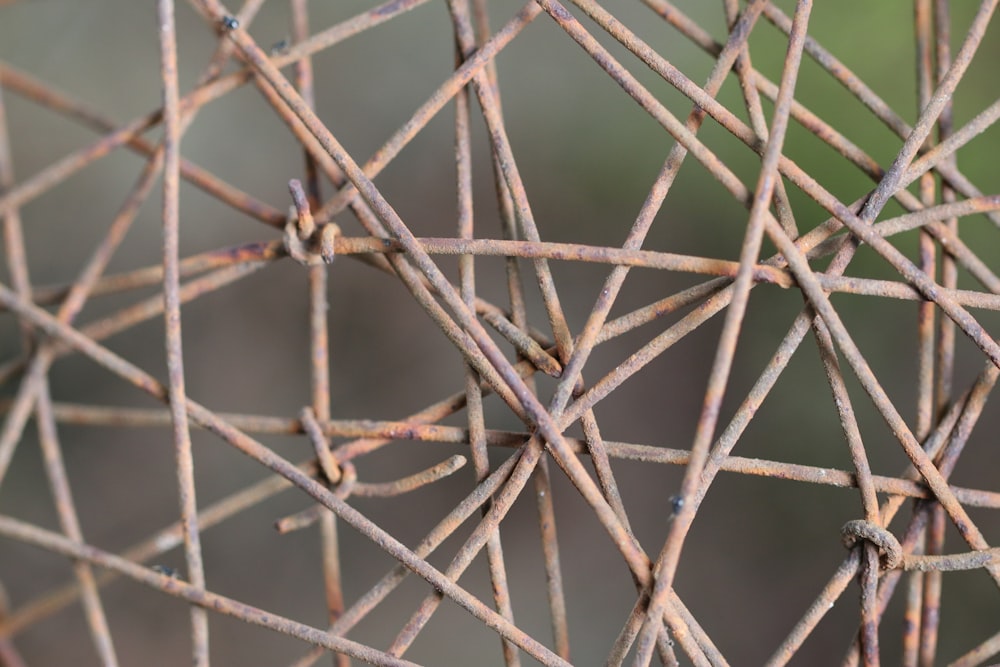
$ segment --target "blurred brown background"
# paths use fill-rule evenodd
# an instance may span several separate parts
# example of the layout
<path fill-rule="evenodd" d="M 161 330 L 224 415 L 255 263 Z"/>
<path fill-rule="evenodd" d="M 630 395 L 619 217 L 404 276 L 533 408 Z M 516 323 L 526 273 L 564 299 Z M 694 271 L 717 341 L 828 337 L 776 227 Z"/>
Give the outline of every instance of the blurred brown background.
<path fill-rule="evenodd" d="M 497 59 L 507 125 L 543 240 L 620 246 L 672 141 L 543 14 Z M 703 506 L 683 554 L 678 591 L 733 664 L 761 663 L 788 632 L 846 553 L 839 545 L 839 526 L 862 513 L 856 491 L 721 474 Z M 184 307 L 183 329 L 188 393 L 214 410 L 294 416 L 309 399 L 305 271 L 288 260 Z M 398 419 L 462 387 L 461 359 L 397 281 L 355 261 L 340 258 L 329 274 L 334 418 Z M 0 58 L 126 122 L 159 106 L 158 47 L 152 2 L 27 0 L 0 8 Z M 451 28 L 445 3 L 434 1 L 315 57 L 319 116 L 361 163 L 422 103 L 453 67 Z M 176 519 L 178 509 L 169 431 L 63 426 L 59 430 L 87 541 L 116 552 Z M 319 627 L 326 621 L 315 530 L 278 536 L 273 520 L 310 504 L 302 493 L 289 491 L 203 535 L 209 588 Z M 183 156 L 280 209 L 288 206 L 287 181 L 302 174 L 302 151 L 250 85 L 205 108 L 182 140 Z M 577 493 L 553 467 L 574 657 L 580 665 L 602 662 L 635 598 L 628 570 Z M 676 346 L 595 408 L 605 439 L 689 448 L 721 323 L 719 317 Z M 34 283 L 63 283 L 73 279 L 136 177 L 142 159 L 121 149 L 22 209 Z M 810 31 L 911 122 L 916 115 L 911 2 L 817 2 Z M 814 344 L 804 344 L 736 449 L 736 454 L 850 469 L 850 461 Z M 449 106 L 375 182 L 417 236 L 454 236 L 453 113 Z M 747 214 L 690 158 L 645 244 L 650 249 L 736 259 Z M 843 295 L 833 300 L 872 366 L 908 420 L 915 414 L 915 304 Z M 187 663 L 188 619 L 184 603 L 121 580 L 106 588 L 105 600 L 122 665 Z M 754 290 L 720 429 L 748 390 L 801 307 L 799 292 L 764 286 Z M 517 623 L 535 636 L 548 637 L 543 573 L 531 494 L 520 500 L 502 528 Z M 96 138 L 92 132 L 6 92 L 15 170 L 22 179 Z M 796 96 L 886 165 L 901 143 L 812 62 L 804 64 Z M 953 657 L 996 630 L 1000 603 L 984 573 L 946 574 L 941 656 Z M 427 664 L 500 664 L 499 640 L 460 608 L 447 602 L 406 657 Z M 678 488 L 681 470 L 620 460 L 614 466 L 636 534 L 650 555 L 657 553 L 667 530 L 668 499 Z M 355 506 L 410 546 L 467 493 L 473 472 L 467 469 L 430 488 L 396 500 L 355 499 Z M 247 241 L 276 239 L 278 234 L 182 184 L 182 255 Z M 31 425 L 0 491 L 0 512 L 58 529 Z M 286 665 L 304 649 L 293 640 L 216 615 L 210 618 L 215 664 Z M 97 664 L 77 605 L 18 635 L 17 644 L 32 665 Z M 153 402 L 85 359 L 70 357 L 52 367 L 52 393 L 56 401 L 156 407 Z M 72 576 L 64 559 L 0 538 L 0 575 L 14 607 Z M 199 505 L 203 506 L 263 476 L 263 469 L 204 432 L 194 433 Z M 637 2 L 606 2 L 606 6 L 697 82 L 703 82 L 713 62 Z M 853 201 L 872 186 L 860 173 L 795 125 L 786 152 L 843 201 Z M 461 447 L 400 441 L 357 463 L 362 479 L 389 480 L 428 467 Z M 851 590 L 807 643 L 797 665 L 838 662 L 854 628 L 856 593 Z M 350 637 L 385 648 L 427 590 L 424 582 L 410 580 Z M 582 327 L 608 267 L 552 264 L 571 328 Z M 393 564 L 366 540 L 345 527 L 340 533 L 348 604 Z M 182 94 L 192 86 L 213 51 L 215 33 L 184 2 L 178 6 Z M 150 199 L 109 269 L 112 273 L 160 261 L 159 191 Z M 997 26 L 955 97 L 959 125 L 996 98 Z M 875 473 L 896 475 L 905 462 L 899 447 L 855 382 L 851 387 Z M 995 489 L 993 438 L 1000 421 L 989 407 L 954 478 L 956 484 Z M 108 348 L 165 378 L 160 319 L 107 340 Z M 613 315 L 623 314 L 696 282 L 691 276 L 633 270 Z M 477 236 L 500 238 L 484 124 L 476 118 Z M 669 318 L 598 347 L 584 375 L 592 383 L 669 324 Z M 961 154 L 961 168 L 984 192 L 997 192 L 994 128 Z M 760 160 L 708 120 L 700 135 L 752 188 Z M 776 81 L 787 40 L 763 20 L 750 40 L 755 65 Z M 249 31 L 265 47 L 289 36 L 286 2 L 268 2 Z M 314 31 L 371 7 L 367 1 L 312 2 Z M 477 261 L 480 294 L 505 307 L 502 260 Z M 682 119 L 691 105 L 618 49 L 613 50 Z M 677 4 L 724 42 L 722 3 L 683 0 Z M 963 235 L 987 262 L 1000 259 L 983 220 L 964 221 Z M 960 339 L 956 388 L 966 388 L 981 367 L 981 353 Z M 0 315 L 0 360 L 19 350 L 17 323 L 6 312 Z M 260 438 L 293 462 L 309 456 L 305 438 Z M 493 396 L 487 403 L 489 428 L 521 430 L 516 418 Z M 132 301 L 129 295 L 96 298 L 80 318 L 85 323 Z M 818 207 L 790 188 L 801 229 L 826 219 Z M 850 270 L 857 275 L 894 277 L 873 253 L 862 251 Z M 884 622 L 885 660 L 898 656 L 899 604 Z M 479 561 L 460 582 L 488 600 L 487 572 Z M 490 2 L 494 30 L 520 9 L 516 2 Z M 973 11 L 972 3 L 955 3 L 956 44 Z M 1000 528 L 996 516 L 972 512 L 989 540 Z M 453 537 L 430 561 L 443 569 L 460 540 Z M 744 117 L 732 78 L 719 98 Z M 546 324 L 537 293 L 529 284 L 533 323 Z M 161 561 L 182 569 L 183 556 L 175 550 Z M 352 236 L 362 230 L 347 216 L 339 224 Z M 914 234 L 897 244 L 914 257 Z M 0 400 L 16 393 L 15 381 L 0 388 Z M 445 258 L 440 265 L 454 279 L 457 263 Z M 988 327 L 1000 324 L 994 314 L 977 313 Z M 542 379 L 538 390 L 546 400 L 554 385 Z"/>

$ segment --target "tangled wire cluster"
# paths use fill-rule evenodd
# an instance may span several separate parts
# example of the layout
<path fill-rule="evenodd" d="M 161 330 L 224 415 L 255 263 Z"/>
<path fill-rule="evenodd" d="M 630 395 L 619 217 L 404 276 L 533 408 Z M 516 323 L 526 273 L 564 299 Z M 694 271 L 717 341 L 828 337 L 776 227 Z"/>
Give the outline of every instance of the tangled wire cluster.
<path fill-rule="evenodd" d="M 1000 346 L 984 325 L 1000 305 L 996 227 L 1000 226 L 1000 197 L 960 168 L 959 155 L 989 141 L 1000 101 L 954 121 L 954 95 L 973 65 L 987 59 L 996 0 L 954 12 L 946 0 L 913 0 L 916 64 L 913 124 L 813 36 L 812 1 L 723 0 L 715 25 L 690 17 L 670 0 L 645 0 L 616 14 L 595 0 L 530 0 L 520 8 L 487 6 L 486 0 L 446 0 L 455 57 L 439 84 L 373 154 L 360 154 L 317 107 L 317 91 L 328 78 L 317 60 L 388 23 L 404 22 L 430 0 L 389 0 L 315 30 L 317 7 L 289 0 L 290 37 L 271 46 L 253 31 L 263 0 L 228 9 L 217 0 L 189 0 L 216 48 L 197 80 L 180 87 L 174 0 L 157 0 L 160 107 L 124 124 L 21 67 L 0 60 L 0 209 L 6 274 L 0 287 L 0 383 L 8 393 L 0 405 L 0 580 L 12 594 L 0 602 L 0 665 L 23 666 L 46 654 L 43 637 L 70 638 L 65 609 L 77 608 L 101 665 L 152 653 L 115 631 L 142 591 L 111 583 L 124 577 L 165 596 L 182 599 L 194 665 L 234 661 L 219 614 L 300 640 L 274 649 L 290 665 L 358 661 L 388 665 L 471 660 L 509 664 L 742 664 L 748 640 L 772 666 L 828 649 L 824 628 L 848 648 L 843 664 L 876 665 L 883 654 L 906 665 L 976 665 L 999 653 L 1000 551 L 990 546 L 1000 490 L 950 484 L 959 459 L 991 445 L 972 437 L 1000 371 Z M 655 122 L 660 166 L 633 207 L 599 231 L 608 242 L 587 243 L 593 229 L 549 222 L 526 186 L 526 158 L 500 104 L 506 82 L 528 74 L 501 62 L 537 23 L 574 48 L 576 61 L 607 76 L 641 122 Z M 795 582 L 808 600 L 749 599 L 760 618 L 728 618 L 723 601 L 741 596 L 739 586 L 703 594 L 695 582 L 724 581 L 720 571 L 753 551 L 754 543 L 731 524 L 716 555 L 697 543 L 722 470 L 754 481 L 797 480 L 824 505 L 823 488 L 850 495 L 850 520 L 820 548 L 835 556 Z M 225 413 L 225 398 L 199 392 L 193 363 L 185 363 L 191 307 L 263 275 L 283 275 L 307 294 L 308 370 L 295 391 L 274 391 L 270 409 Z M 408 331 L 431 321 L 463 365 L 438 363 L 410 388 L 421 401 L 442 381 L 454 390 L 411 413 L 376 421 L 345 413 L 334 389 L 343 360 L 331 354 L 331 325 L 363 314 L 330 304 L 331 284 L 354 258 L 368 280 L 400 284 L 428 318 L 395 320 L 394 343 L 415 359 L 422 353 Z M 168 428 L 174 462 L 158 475 L 175 481 L 180 518 L 166 526 L 131 525 L 103 544 L 85 531 L 90 482 L 74 485 L 73 438 L 85 429 L 118 432 Z M 305 155 L 303 172 L 279 175 L 282 193 L 244 191 L 182 155 L 181 136 L 222 121 L 204 109 L 247 88 L 285 127 L 275 131 Z M 823 408 L 837 418 L 840 467 L 733 454 L 762 420 L 756 417 L 800 350 L 816 352 Z M 45 268 L 53 284 L 35 284 L 28 268 L 59 241 L 31 235 L 36 202 L 54 196 L 68 179 L 128 150 L 142 157 L 137 178 L 109 222 L 67 220 L 92 249 L 81 264 Z M 710 360 L 699 377 L 654 377 L 653 399 L 639 406 L 654 423 L 682 389 L 699 405 L 689 431 L 675 423 L 658 442 L 616 442 L 609 398 L 691 337 L 707 340 Z M 450 123 L 452 205 L 430 214 L 452 231 L 446 236 L 416 236 L 424 219 L 407 214 L 382 172 L 436 123 Z M 740 240 L 735 258 L 690 254 L 650 241 L 683 178 L 691 172 L 744 213 L 726 224 Z M 290 595 L 318 599 L 303 609 L 230 585 L 224 570 L 257 554 L 206 549 L 211 534 L 259 509 L 274 513 L 278 544 L 270 572 Z M 16 135 L 3 105 L 17 97 L 101 135 L 29 175 L 15 174 Z M 890 159 L 880 159 L 839 131 L 841 106 L 809 107 L 796 93 L 805 67 L 830 86 L 841 86 L 894 136 Z M 263 239 L 182 254 L 187 192 L 183 180 L 220 202 Z M 166 408 L 65 401 L 51 374 L 72 358 L 86 358 Z M 900 311 L 913 318 L 916 379 L 904 392 L 862 352 L 857 326 L 879 334 Z M 753 295 L 769 290 L 795 311 L 766 319 L 784 335 L 745 390 L 736 377 L 754 319 Z M 225 492 L 199 476 L 203 430 L 256 463 L 253 482 Z M 162 260 L 148 267 L 120 250 L 141 209 L 161 185 Z M 793 152 L 792 133 L 830 147 L 818 164 L 846 165 L 869 182 L 853 192 Z M 31 476 L 34 431 L 54 514 L 41 518 L 14 483 Z M 655 298 L 624 312 L 620 297 L 639 272 L 684 276 L 685 284 L 657 278 Z M 712 58 L 710 72 L 699 82 L 670 60 L 682 38 Z M 777 76 L 756 67 L 748 46 L 765 30 L 782 44 Z M 962 606 L 987 611 L 978 638 L 941 620 Z M 853 322 L 840 295 L 902 304 Z M 375 481 L 379 458 L 422 463 L 392 481 Z M 787 409 L 768 439 L 811 440 Z M 528 565 L 509 536 L 524 522 L 538 521 Z M 165 365 L 144 368 L 127 350 L 165 344 Z M 977 577 L 953 608 L 941 604 L 952 576 Z M 558 274 L 567 263 L 601 276 L 596 290 Z M 107 467 L 101 485 L 139 495 L 126 473 Z M 35 572 L 30 548 L 61 556 L 51 575 Z M 887 450 L 906 455 L 904 471 L 876 475 Z M 310 571 L 297 571 L 302 543 L 320 552 Z M 852 260 L 866 253 L 879 278 L 852 273 Z M 607 581 L 621 594 L 612 602 L 585 595 Z M 792 576 L 797 553 L 781 546 L 778 569 Z M 614 340 L 617 357 L 604 371 L 595 351 Z M 357 562 L 352 540 L 377 548 L 371 563 Z M 503 271 L 484 290 L 483 268 L 493 256 Z M 808 535 L 814 524 L 784 521 L 781 531 Z M 283 398 L 302 390 L 309 398 L 290 413 Z M 273 504 L 279 493 L 299 506 L 291 515 Z M 491 171 L 492 193 L 477 185 L 482 164 Z M 335 58 L 336 68 L 387 67 Z M 749 625 L 752 640 L 734 638 L 732 625 Z M 133 349 L 105 342 L 134 332 Z M 718 146 L 736 139 L 739 160 Z M 842 16 L 846 33 L 865 16 Z M 584 531 L 587 548 L 564 546 Z M 739 94 L 722 95 L 725 81 L 738 84 Z M 613 121 L 612 135 L 634 120 Z"/>

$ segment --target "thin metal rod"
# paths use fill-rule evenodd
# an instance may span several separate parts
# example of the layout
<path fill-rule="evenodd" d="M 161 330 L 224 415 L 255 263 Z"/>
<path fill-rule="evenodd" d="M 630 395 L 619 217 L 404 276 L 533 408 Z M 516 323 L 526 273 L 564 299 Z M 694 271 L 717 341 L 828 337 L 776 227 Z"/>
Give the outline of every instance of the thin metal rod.
<path fill-rule="evenodd" d="M 940 624 L 943 578 L 940 573 L 930 572 L 923 575 L 924 583 L 922 594 L 919 659 L 920 667 L 931 667 L 936 661 Z M 934 396 L 934 415 L 937 420 L 944 415 L 952 398 L 951 393 L 954 371 L 955 343 L 955 324 L 950 320 L 942 317 L 938 324 L 934 366 L 935 379 Z M 951 64 L 951 42 L 950 9 L 948 0 L 934 0 L 933 14 L 936 66 L 934 77 L 941 80 Z M 943 549 L 946 524 L 943 510 L 936 506 L 932 511 L 925 543 L 925 553 L 940 553 Z M 943 246 L 941 256 L 941 283 L 946 289 L 957 286 L 958 274 L 955 258 Z M 942 110 L 938 123 L 939 144 L 947 142 L 953 132 L 953 105 L 950 101 Z M 956 200 L 955 192 L 949 184 L 942 182 L 940 197 L 946 206 Z M 944 223 L 945 228 L 958 236 L 958 218 L 952 218 Z M 957 169 L 956 158 L 952 155 L 945 161 L 949 168 Z"/>
<path fill-rule="evenodd" d="M 173 0 L 157 0 L 161 54 L 161 80 L 163 93 L 164 155 L 163 180 L 163 282 L 167 372 L 169 380 L 168 402 L 172 420 L 172 432 L 175 452 L 179 502 L 184 533 L 184 549 L 188 580 L 197 589 L 205 589 L 205 576 L 197 517 L 197 507 L 192 449 L 186 402 L 179 291 L 179 189 L 180 117 L 177 64 L 177 50 Z M 208 615 L 204 608 L 191 606 L 192 661 L 195 667 L 209 667 Z"/>
<path fill-rule="evenodd" d="M 1000 654 L 1000 631 L 998 633 L 990 637 L 954 661 L 950 663 L 949 667 L 974 667 L 982 664 Z"/>
<path fill-rule="evenodd" d="M 732 295 L 711 371 L 691 450 L 691 458 L 681 483 L 679 497 L 686 501 L 696 490 L 707 461 L 718 420 L 752 283 L 750 270 L 757 261 L 763 239 L 766 218 L 771 203 L 789 115 L 804 44 L 804 39 L 812 6 L 811 0 L 798 0 L 793 29 L 785 60 L 778 100 L 769 134 L 740 256 L 740 270 L 732 287 Z M 698 504 L 684 502 L 671 523 L 666 540 L 657 560 L 654 577 L 655 583 L 651 596 L 644 627 L 639 636 L 634 664 L 638 667 L 650 664 L 653 648 L 653 638 L 662 617 L 686 535 L 695 517 Z"/>
<path fill-rule="evenodd" d="M 327 437 L 362 438 L 357 444 L 362 445 L 372 440 L 408 440 L 469 445 L 467 429 L 436 424 L 428 424 L 423 421 L 332 420 L 320 425 Z M 845 488 L 858 488 L 855 473 L 833 468 L 787 463 L 732 455 L 720 458 L 719 471 L 729 472 Z M 169 412 L 165 410 L 114 408 L 55 402 L 53 409 L 57 421 L 80 425 L 134 427 L 169 426 Z M 687 465 L 690 451 L 683 449 L 604 440 L 607 456 L 617 459 L 671 465 Z M 298 419 L 229 413 L 218 413 L 221 418 L 248 433 L 283 435 L 302 433 L 301 425 Z M 926 499 L 931 497 L 928 488 L 910 479 L 873 475 L 872 480 L 878 493 L 903 496 L 907 498 Z M 964 506 L 1000 509 L 1000 493 L 949 485 Z M 489 447 L 517 448 L 531 438 L 529 433 L 486 429 L 483 435 Z M 587 440 L 567 438 L 568 444 L 577 455 L 590 453 Z M 343 459 L 354 458 L 366 450 L 346 444 L 337 449 L 338 453 L 351 452 Z M 729 440 L 738 437 L 728 431 L 735 426 L 731 424 L 719 440 Z"/>
<path fill-rule="evenodd" d="M 935 414 L 935 308 L 933 303 L 923 301 L 918 305 L 917 322 L 918 368 L 916 418 L 913 433 L 918 440 L 924 441 L 932 430 Z M 940 573 L 931 572 L 926 575 L 909 577 L 910 588 L 907 595 L 907 614 L 913 622 L 912 631 L 908 625 L 903 638 L 907 659 L 903 667 L 917 667 L 920 654 L 928 648 L 927 639 L 936 635 L 935 610 L 926 606 L 934 598 L 932 589 L 940 590 Z M 932 0 L 916 0 L 914 4 L 914 17 L 917 69 L 917 112 L 929 103 L 935 80 L 933 56 Z M 935 276 L 937 272 L 937 244 L 929 232 L 921 230 L 918 242 L 919 268 L 928 275 Z M 926 171 L 918 181 L 918 190 L 921 201 L 926 207 L 936 204 L 936 186 L 934 174 Z M 930 577 L 939 577 L 935 583 Z M 926 535 L 923 540 L 926 551 Z"/>
<path fill-rule="evenodd" d="M 328 421 L 331 413 L 328 313 L 328 270 L 324 263 L 315 263 L 308 268 L 310 352 L 310 376 L 312 412 L 319 421 Z M 319 518 L 320 543 L 325 594 L 330 623 L 334 623 L 344 611 L 338 527 L 335 513 L 323 510 Z M 306 191 L 292 192 L 293 197 L 305 195 L 305 202 L 296 200 L 301 222 L 306 215 L 311 222 L 311 209 L 319 207 L 320 197 L 319 175 L 316 162 L 308 152 L 304 152 Z M 296 86 L 307 104 L 315 108 L 315 91 L 312 61 L 308 56 L 295 63 Z M 291 0 L 292 43 L 298 44 L 309 37 L 308 0 Z M 335 654 L 333 664 L 337 667 L 348 667 L 351 660 L 344 654 Z M 329 458 L 329 443 L 323 440 L 318 456 L 321 463 Z M 329 478 L 335 471 L 327 470 L 328 477 L 332 483 L 340 482 L 339 477 Z M 307 237 L 314 233 L 300 228 L 300 233 L 306 232 Z M 229 46 L 233 43 L 224 39 Z"/>
<path fill-rule="evenodd" d="M 474 211 L 472 169 L 472 143 L 470 123 L 470 106 L 468 90 L 464 88 L 455 97 L 455 141 L 457 238 L 470 239 L 474 236 Z M 480 483 L 489 476 L 490 466 L 485 435 L 486 428 L 480 379 L 471 365 L 465 364 L 465 387 L 470 449 L 473 462 L 473 472 L 476 482 Z M 494 606 L 501 615 L 513 622 L 514 617 L 500 532 L 490 534 L 487 544 L 487 560 L 493 595 Z M 470 26 L 465 15 L 468 10 L 467 3 L 449 2 L 449 9 L 455 29 L 456 66 L 460 66 L 467 56 L 463 45 L 468 46 Z M 468 308 L 474 309 L 476 292 L 475 264 L 473 255 L 463 254 L 459 259 L 459 278 L 461 295 Z M 505 666 L 512 667 L 520 665 L 520 658 L 516 646 L 506 640 L 501 642 Z M 570 658 L 557 647 L 557 652 L 564 660 Z M 488 504 L 484 504 L 483 512 L 488 511 Z"/>

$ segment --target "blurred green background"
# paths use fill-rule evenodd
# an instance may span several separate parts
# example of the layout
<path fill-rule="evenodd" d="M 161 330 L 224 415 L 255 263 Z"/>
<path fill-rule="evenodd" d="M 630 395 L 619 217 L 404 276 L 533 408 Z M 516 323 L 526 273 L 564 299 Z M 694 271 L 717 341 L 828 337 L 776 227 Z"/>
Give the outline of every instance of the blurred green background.
<path fill-rule="evenodd" d="M 497 58 L 505 120 L 543 240 L 620 246 L 673 141 L 543 14 Z M 759 664 L 781 641 L 840 562 L 839 527 L 862 512 L 856 491 L 721 474 L 704 503 L 684 551 L 677 591 L 733 664 Z M 214 410 L 294 416 L 309 399 L 305 272 L 287 260 L 183 308 L 188 393 Z M 329 274 L 334 418 L 398 419 L 462 387 L 460 358 L 396 281 L 357 262 L 340 259 Z M 26 0 L 0 7 L 0 58 L 124 123 L 159 106 L 158 46 L 152 2 Z M 451 27 L 445 4 L 436 0 L 315 57 L 318 115 L 361 163 L 422 103 L 453 67 Z M 62 427 L 60 433 L 87 540 L 117 551 L 174 520 L 177 509 L 170 436 L 166 430 Z M 291 491 L 203 535 L 209 588 L 316 626 L 326 622 L 315 531 L 278 536 L 272 520 L 309 505 L 304 495 Z M 248 86 L 204 108 L 182 141 L 183 156 L 280 209 L 288 205 L 287 181 L 302 174 L 301 150 L 255 89 Z M 638 374 L 595 409 L 606 440 L 689 448 L 721 324 L 718 316 Z M 142 159 L 120 149 L 24 207 L 25 235 L 36 285 L 71 281 L 135 180 Z M 574 658 L 582 665 L 602 662 L 635 598 L 628 571 L 579 495 L 553 468 Z M 910 123 L 917 117 L 911 2 L 844 0 L 816 5 L 809 31 Z M 737 447 L 735 454 L 849 469 L 851 464 L 814 344 L 807 339 Z M 448 106 L 375 181 L 416 236 L 454 236 L 453 109 Z M 690 157 L 644 245 L 647 249 L 737 259 L 747 213 Z M 916 304 L 839 294 L 832 301 L 905 418 L 915 416 Z M 122 664 L 184 664 L 189 651 L 186 605 L 128 582 L 110 585 L 105 600 Z M 797 290 L 754 289 L 722 418 L 724 427 L 803 304 Z M 519 501 L 503 528 L 516 620 L 528 633 L 548 637 L 544 582 L 531 494 Z M 885 166 L 902 142 L 814 63 L 804 62 L 796 97 Z M 96 138 L 90 131 L 5 91 L 15 171 L 23 179 Z M 995 631 L 1000 603 L 984 573 L 946 575 L 941 656 L 950 660 Z M 650 555 L 659 552 L 680 470 L 623 461 L 614 464 L 636 534 Z M 446 604 L 406 657 L 427 664 L 499 664 L 499 642 L 456 605 Z M 465 469 L 451 479 L 397 501 L 358 499 L 355 506 L 411 546 L 468 491 L 471 472 Z M 278 235 L 185 183 L 182 187 L 182 255 Z M 0 491 L 0 511 L 58 529 L 31 425 Z M 74 606 L 17 636 L 29 664 L 96 664 L 80 609 Z M 302 650 L 296 641 L 213 615 L 211 648 L 217 664 L 287 664 Z M 155 408 L 153 403 L 85 359 L 65 358 L 52 367 L 54 400 Z M 0 576 L 15 606 L 72 577 L 64 559 L 0 539 Z M 697 83 L 703 83 L 714 62 L 637 1 L 603 4 Z M 203 432 L 195 434 L 199 505 L 205 505 L 263 476 L 263 469 Z M 793 123 L 785 152 L 845 203 L 863 196 L 873 184 L 856 169 Z M 996 21 L 954 99 L 958 126 L 995 100 L 1000 43 Z M 357 463 L 364 480 L 394 479 L 461 451 L 459 447 L 400 441 Z M 852 588 L 806 644 L 796 665 L 839 661 L 856 625 L 856 593 Z M 552 265 L 571 329 L 579 331 L 607 274 L 607 266 Z M 178 3 L 181 93 L 192 88 L 214 47 L 215 33 L 184 3 Z M 904 455 L 856 382 L 848 379 L 875 473 L 897 475 Z M 347 602 L 364 592 L 392 563 L 363 538 L 344 528 L 341 535 Z M 159 191 L 149 200 L 109 270 L 116 272 L 160 261 Z M 350 637 L 384 648 L 428 589 L 411 580 Z M 1000 421 L 988 408 L 954 477 L 956 484 L 993 489 L 996 479 L 991 436 Z M 484 124 L 474 119 L 477 237 L 500 238 Z M 634 269 L 611 316 L 620 315 L 699 281 L 695 277 Z M 109 348 L 163 378 L 162 326 L 158 319 L 107 340 Z M 584 378 L 591 384 L 675 320 L 675 315 L 602 345 L 594 353 Z M 752 189 L 760 159 L 709 120 L 698 136 Z M 960 167 L 985 193 L 997 192 L 995 127 L 961 152 Z M 753 65 L 777 82 L 788 40 L 762 19 L 750 40 Z M 680 118 L 691 104 L 602 34 L 597 36 Z M 271 1 L 249 29 L 262 46 L 288 37 L 287 3 Z M 962 221 L 962 237 L 993 267 L 1000 259 L 991 223 L 975 216 Z M 725 42 L 723 3 L 681 0 L 676 5 Z M 315 31 L 370 8 L 368 1 L 312 2 Z M 477 261 L 480 293 L 505 307 L 502 260 Z M 961 338 L 955 387 L 965 389 L 982 367 L 982 354 Z M 807 230 L 827 217 L 819 207 L 789 185 L 799 229 Z M 897 600 L 883 624 L 884 660 L 897 660 L 901 612 Z M 894 279 L 892 268 L 863 248 L 850 274 Z M 0 316 L 0 360 L 19 350 L 17 323 L 7 313 Z M 487 402 L 489 428 L 521 430 L 516 418 L 493 397 Z M 292 461 L 308 457 L 306 439 L 261 438 Z M 80 321 L 88 322 L 131 302 L 130 295 L 95 299 Z M 484 566 L 477 562 L 460 582 L 485 600 L 490 594 Z M 976 7 L 960 1 L 952 8 L 956 49 Z M 732 76 L 718 98 L 745 119 L 738 84 Z M 494 30 L 521 8 L 516 2 L 489 2 Z M 989 540 L 1000 527 L 994 514 L 972 513 Z M 528 286 L 533 323 L 545 328 L 539 296 Z M 431 561 L 444 568 L 458 541 L 453 537 Z M 914 258 L 916 234 L 893 240 Z M 988 329 L 997 331 L 996 314 L 976 312 Z M 361 235 L 357 222 L 344 215 L 344 232 Z M 182 554 L 169 553 L 162 562 L 181 568 Z M 16 381 L 0 388 L 0 399 L 14 396 Z M 457 277 L 456 261 L 442 259 L 447 275 Z M 539 381 L 544 399 L 555 385 Z M 891 202 L 883 218 L 902 211 Z"/>

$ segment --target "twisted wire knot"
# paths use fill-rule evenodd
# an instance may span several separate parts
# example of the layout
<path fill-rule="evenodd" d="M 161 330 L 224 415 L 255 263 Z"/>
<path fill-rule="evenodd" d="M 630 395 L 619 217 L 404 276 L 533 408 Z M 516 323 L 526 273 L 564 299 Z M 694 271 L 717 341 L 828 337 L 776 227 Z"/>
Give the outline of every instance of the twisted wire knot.
<path fill-rule="evenodd" d="M 865 520 L 850 520 L 841 529 L 842 540 L 845 547 L 850 549 L 857 545 L 859 541 L 866 541 L 876 546 L 879 552 L 880 566 L 881 570 L 890 570 L 895 569 L 902 563 L 903 557 L 902 547 L 894 535 L 886 529 L 872 522 Z"/>
<path fill-rule="evenodd" d="M 289 210 L 289 216 L 284 228 L 283 241 L 286 250 L 291 257 L 301 264 L 308 266 L 333 263 L 336 253 L 336 238 L 341 234 L 339 226 L 332 222 L 318 225 L 312 215 L 307 197 L 298 179 L 292 179 L 289 183 L 289 188 L 292 195 L 293 205 Z"/>

